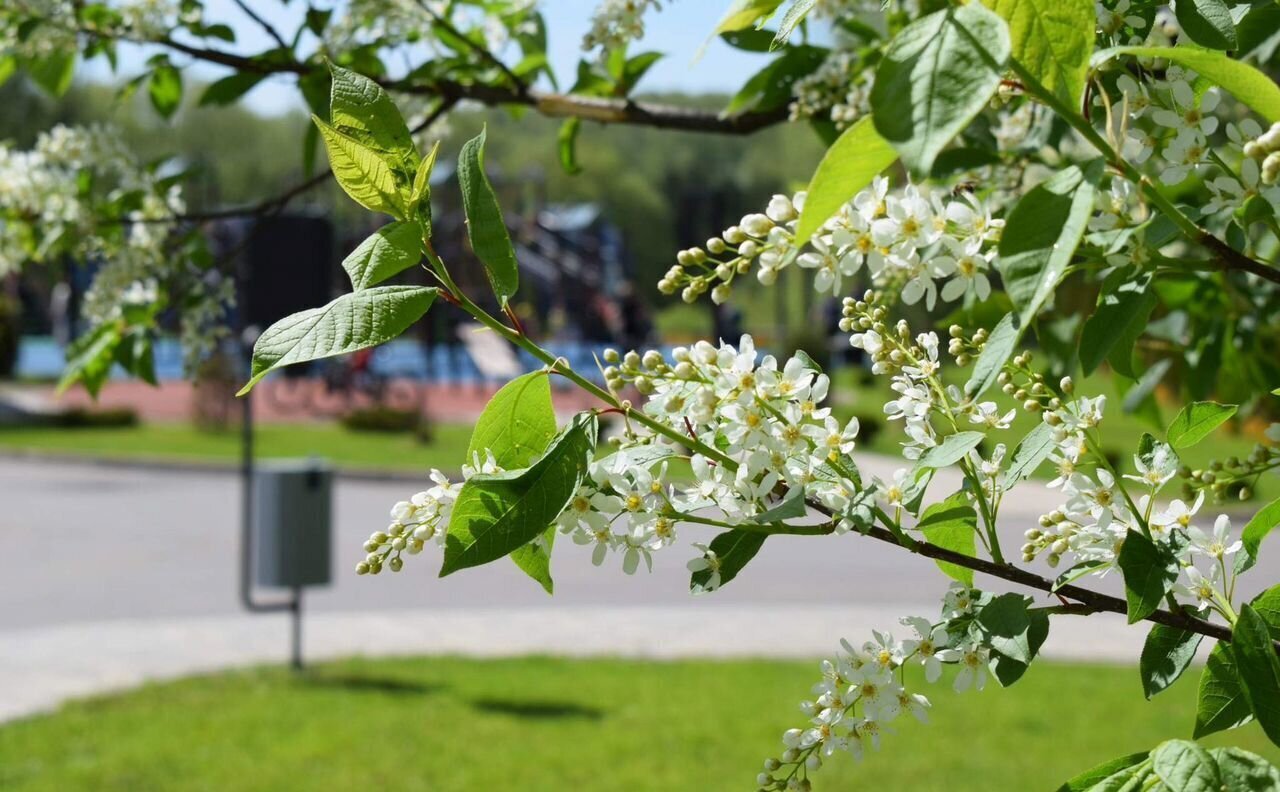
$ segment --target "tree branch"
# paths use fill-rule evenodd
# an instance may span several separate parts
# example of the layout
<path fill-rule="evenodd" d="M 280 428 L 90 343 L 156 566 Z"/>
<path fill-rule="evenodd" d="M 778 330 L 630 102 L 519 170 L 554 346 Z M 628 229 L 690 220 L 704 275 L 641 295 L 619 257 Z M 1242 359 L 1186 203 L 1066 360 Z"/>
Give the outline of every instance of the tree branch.
<path fill-rule="evenodd" d="M 244 0 L 233 0 L 236 6 L 246 15 L 261 27 L 278 45 L 282 49 L 287 50 L 291 49 L 277 30 L 268 22 L 250 8 Z"/>

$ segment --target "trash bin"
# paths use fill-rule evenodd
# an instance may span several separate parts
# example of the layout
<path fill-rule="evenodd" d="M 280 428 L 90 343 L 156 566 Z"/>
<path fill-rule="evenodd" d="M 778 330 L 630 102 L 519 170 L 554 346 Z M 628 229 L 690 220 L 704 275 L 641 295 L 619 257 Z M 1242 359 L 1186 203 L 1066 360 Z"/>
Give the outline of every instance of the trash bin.
<path fill-rule="evenodd" d="M 318 460 L 272 460 L 259 463 L 253 478 L 254 497 L 252 532 L 257 584 L 264 587 L 294 588 L 327 585 L 331 580 L 331 551 L 332 471 L 328 465 Z"/>

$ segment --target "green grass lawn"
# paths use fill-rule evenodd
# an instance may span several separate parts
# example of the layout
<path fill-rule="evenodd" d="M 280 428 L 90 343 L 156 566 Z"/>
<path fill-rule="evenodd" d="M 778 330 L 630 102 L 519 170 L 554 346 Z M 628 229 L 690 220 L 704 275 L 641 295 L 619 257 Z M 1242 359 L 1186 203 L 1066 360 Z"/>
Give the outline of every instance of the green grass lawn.
<path fill-rule="evenodd" d="M 321 456 L 341 466 L 422 471 L 434 467 L 456 472 L 463 462 L 472 427 L 466 425 L 436 424 L 431 442 L 421 442 L 410 433 L 353 432 L 337 424 L 276 424 L 256 427 L 257 452 L 260 457 L 288 457 Z M 0 428 L 0 448 L 6 448 L 107 457 L 161 460 L 236 461 L 241 453 L 239 431 L 211 432 L 198 430 L 189 424 L 147 424 L 134 427 L 110 428 Z"/>
<path fill-rule="evenodd" d="M 255 670 L 152 686 L 124 696 L 72 703 L 56 713 L 0 727 L 0 787 L 9 790 L 348 790 L 352 789 L 463 790 L 751 790 L 762 759 L 780 750 L 780 733 L 801 720 L 796 705 L 819 674 L 815 662 L 650 662 L 613 660 L 420 658 L 382 661 L 355 660 L 323 666 L 297 678 L 280 669 Z M 899 719 L 881 749 L 859 765 L 846 755 L 833 758 L 816 778 L 818 789 L 933 790 L 1051 790 L 1075 773 L 1106 759 L 1149 748 L 1164 739 L 1189 735 L 1196 685 L 1187 679 L 1149 703 L 1143 701 L 1136 669 L 1039 663 L 1013 689 L 957 694 L 936 686 L 930 725 Z M 1207 744 L 1236 744 L 1278 761 L 1280 754 L 1254 726 L 1208 739 Z"/>

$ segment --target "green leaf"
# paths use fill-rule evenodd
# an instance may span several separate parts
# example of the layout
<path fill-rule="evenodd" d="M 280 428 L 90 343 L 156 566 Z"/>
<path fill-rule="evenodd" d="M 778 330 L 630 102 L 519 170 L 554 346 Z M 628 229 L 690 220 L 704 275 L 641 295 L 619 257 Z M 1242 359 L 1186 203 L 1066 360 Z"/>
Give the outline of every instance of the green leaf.
<path fill-rule="evenodd" d="M 73 80 L 76 62 L 76 51 L 72 48 L 57 50 L 40 58 L 27 61 L 24 69 L 34 82 L 52 96 L 56 98 L 62 97 L 69 89 Z"/>
<path fill-rule="evenodd" d="M 1030 663 L 1017 660 L 998 651 L 993 651 L 990 658 L 990 669 L 1002 687 L 1009 687 L 1021 678 L 1029 668 Z M 1027 649 L 1033 659 L 1047 638 L 1049 630 L 1049 618 L 1041 608 L 1028 611 L 1029 622 L 1025 637 Z"/>
<path fill-rule="evenodd" d="M 416 222 L 396 221 L 381 227 L 359 245 L 341 264 L 348 274 L 355 289 L 360 290 L 374 286 L 417 264 L 422 257 L 420 229 Z"/>
<path fill-rule="evenodd" d="M 1280 771 L 1260 756 L 1236 747 L 1222 747 L 1209 750 L 1217 763 L 1222 782 L 1222 788 L 1231 792 L 1274 792 L 1280 788 Z"/>
<path fill-rule="evenodd" d="M 1216 428 L 1234 415 L 1238 409 L 1236 405 L 1225 405 L 1214 402 L 1194 402 L 1183 407 L 1170 424 L 1166 433 L 1168 443 L 1175 449 L 1187 448 L 1199 442 Z"/>
<path fill-rule="evenodd" d="M 714 30 L 714 34 L 718 34 L 736 31 L 755 26 L 761 25 L 770 18 L 784 0 L 735 0 Z"/>
<path fill-rule="evenodd" d="M 1280 746 L 1280 660 L 1275 652 L 1269 627 L 1261 615 L 1247 604 L 1242 606 L 1237 620 L 1232 630 L 1231 650 L 1245 694 L 1254 717 L 1272 742 Z"/>
<path fill-rule="evenodd" d="M 1088 0 L 985 0 L 986 4 L 1007 22 L 1011 44 L 1011 55 L 1034 75 L 1042 85 L 1060 98 L 1067 106 L 1079 110 L 1094 43 L 1096 19 L 1093 3 Z"/>
<path fill-rule="evenodd" d="M 265 74 L 246 72 L 239 72 L 216 81 L 208 86 L 202 94 L 198 102 L 198 106 L 224 106 L 233 103 L 251 90 L 265 78 Z"/>
<path fill-rule="evenodd" d="M 1254 515 L 1245 526 L 1241 536 L 1244 552 L 1244 559 L 1239 563 L 1237 572 L 1244 571 L 1253 566 L 1257 559 L 1262 542 L 1276 526 L 1280 524 L 1280 497 L 1265 506 Z"/>
<path fill-rule="evenodd" d="M 382 286 L 340 296 L 325 306 L 296 313 L 275 323 L 260 336 L 254 346 L 251 379 L 236 395 L 245 395 L 269 372 L 282 366 L 344 354 L 381 344 L 398 336 L 426 313 L 437 295 L 437 288 L 412 286 Z"/>
<path fill-rule="evenodd" d="M 957 462 L 964 458 L 967 453 L 981 443 L 985 436 L 982 432 L 966 431 L 948 436 L 939 444 L 922 455 L 917 463 L 916 469 L 929 468 L 936 469 L 948 466 Z"/>
<path fill-rule="evenodd" d="M 548 528 L 569 503 L 585 475 L 596 440 L 597 421 L 593 413 L 582 413 L 554 439 L 543 456 L 528 469 L 489 476 L 472 476 L 463 486 L 454 505 L 447 533 L 441 576 L 496 560 L 525 545 Z"/>
<path fill-rule="evenodd" d="M 467 142 L 459 153 L 458 180 L 462 191 L 468 234 L 474 252 L 484 265 L 492 287 L 500 303 L 505 305 L 518 289 L 519 274 L 516 257 L 496 195 L 484 172 L 483 161 L 487 127 L 476 137 Z"/>
<path fill-rule="evenodd" d="M 975 399 L 995 383 L 1001 370 L 1015 348 L 1021 335 L 1022 323 L 1010 312 L 1004 316 L 992 330 L 975 362 L 971 375 L 964 388 L 965 394 L 970 400 Z"/>
<path fill-rule="evenodd" d="M 167 119 L 171 117 L 180 105 L 183 91 L 181 73 L 167 59 L 157 65 L 150 74 L 148 85 L 148 92 L 152 105 L 161 116 Z"/>
<path fill-rule="evenodd" d="M 64 392 L 72 385 L 79 381 L 94 399 L 109 375 L 115 359 L 116 350 L 123 340 L 119 322 L 106 322 L 77 338 L 68 346 L 66 365 L 57 387 L 58 395 Z"/>
<path fill-rule="evenodd" d="M 1002 19 L 977 3 L 937 11 L 905 27 L 890 43 L 877 70 L 870 98 L 876 130 L 896 148 L 904 163 L 914 174 L 927 174 L 941 149 L 984 108 L 998 86 L 1011 50 L 1008 29 Z"/>
<path fill-rule="evenodd" d="M 829 51 L 821 47 L 792 45 L 783 50 L 780 55 L 746 81 L 742 87 L 732 98 L 723 111 L 726 116 L 746 111 L 764 112 L 778 109 L 790 103 L 793 97 L 792 88 L 797 80 L 817 70 L 825 60 Z"/>
<path fill-rule="evenodd" d="M 1151 752 L 1152 766 L 1155 773 L 1168 789 L 1180 792 L 1222 792 L 1223 786 L 1216 762 L 1207 750 L 1193 742 L 1185 740 L 1170 740 L 1159 745 Z"/>
<path fill-rule="evenodd" d="M 329 63 L 331 80 L 330 97 L 330 123 L 338 131 L 395 160 L 405 172 L 413 173 L 419 158 L 407 125 L 392 99 L 377 83 L 358 73 Z"/>
<path fill-rule="evenodd" d="M 794 486 L 788 490 L 779 503 L 762 513 L 751 518 L 750 522 L 762 525 L 767 525 L 781 522 L 788 519 L 794 519 L 806 516 L 805 492 L 803 486 Z"/>
<path fill-rule="evenodd" d="M 926 541 L 939 547 L 971 557 L 975 555 L 975 534 L 977 530 L 977 516 L 964 492 L 960 491 L 940 502 L 933 504 L 924 511 L 915 527 L 921 531 Z M 938 560 L 937 565 L 948 576 L 969 586 L 973 586 L 973 570 L 948 562 Z"/>
<path fill-rule="evenodd" d="M 1265 590 L 1253 599 L 1249 604 L 1268 626 L 1273 639 L 1280 640 L 1280 584 Z"/>
<path fill-rule="evenodd" d="M 1079 357 L 1084 374 L 1091 374 L 1115 347 L 1127 356 L 1144 328 L 1157 302 L 1155 291 L 1149 287 L 1149 279 L 1145 278 L 1129 282 L 1120 282 L 1128 274 L 1118 270 L 1115 276 L 1106 279 L 1097 309 L 1086 321 L 1082 331 L 1079 348 Z"/>
<path fill-rule="evenodd" d="M 1123 573 L 1129 624 L 1140 621 L 1157 609 L 1161 601 L 1177 579 L 1178 568 L 1176 559 L 1141 533 L 1129 528 L 1116 562 Z"/>
<path fill-rule="evenodd" d="M 1006 490 L 1032 475 L 1054 449 L 1056 445 L 1053 435 L 1053 427 L 1041 421 L 1019 442 L 1012 455 L 1010 465 L 1005 475 L 1003 485 Z"/>
<path fill-rule="evenodd" d="M 548 372 L 534 371 L 515 378 L 494 394 L 476 422 L 467 451 L 468 459 L 491 452 L 497 465 L 507 471 L 527 467 L 544 452 L 557 431 Z"/>
<path fill-rule="evenodd" d="M 554 583 L 550 570 L 550 556 L 557 533 L 556 525 L 552 525 L 545 530 L 541 536 L 513 551 L 510 556 L 515 565 L 541 585 L 549 595 L 554 593 Z"/>
<path fill-rule="evenodd" d="M 762 532 L 739 529 L 735 529 L 716 535 L 708 547 L 715 554 L 719 565 L 720 578 L 718 587 L 722 587 L 734 578 L 759 551 L 769 535 Z M 712 570 L 705 569 L 692 572 L 690 582 L 690 590 L 697 592 L 705 591 L 710 583 Z"/>
<path fill-rule="evenodd" d="M 1148 752 L 1132 754 L 1105 762 L 1072 778 L 1057 789 L 1056 792 L 1087 792 L 1094 789 L 1099 784 L 1117 774 L 1136 767 L 1146 761 L 1149 756 Z"/>
<path fill-rule="evenodd" d="M 1020 594 L 1006 593 L 996 597 L 979 611 L 977 621 L 988 635 L 988 640 L 992 648 L 1009 658 L 1024 664 L 1030 663 L 1034 656 L 1028 636 L 1032 621 L 1029 610 L 1030 598 Z"/>
<path fill-rule="evenodd" d="M 573 116 L 563 122 L 558 133 L 558 150 L 561 166 L 565 173 L 573 175 L 581 172 L 582 168 L 577 162 L 576 145 L 581 125 L 580 117 Z"/>
<path fill-rule="evenodd" d="M 332 170 L 339 184 L 352 199 L 369 210 L 388 214 L 398 219 L 405 219 L 406 206 L 402 183 L 398 180 L 386 155 L 335 129 L 313 114 L 312 120 L 318 128 L 325 144 Z"/>
<path fill-rule="evenodd" d="M 1173 3 L 1175 16 L 1182 30 L 1192 41 L 1201 46 L 1216 50 L 1234 50 L 1238 45 L 1235 22 L 1232 17 L 1231 9 L 1221 0 L 1177 0 Z"/>
<path fill-rule="evenodd" d="M 775 48 L 785 44 L 796 27 L 813 9 L 817 5 L 817 0 L 792 0 L 792 3 L 783 17 L 771 46 Z"/>
<path fill-rule="evenodd" d="M 1095 189 L 1078 167 L 1072 166 L 1028 191 L 1011 210 L 999 243 L 998 266 L 1006 292 L 1019 312 L 1022 326 L 1029 325 L 1060 282 L 1073 256 L 1093 211 Z"/>
<path fill-rule="evenodd" d="M 803 209 L 799 219 L 795 240 L 796 247 L 804 245 L 817 230 L 881 172 L 898 159 L 895 150 L 877 133 L 872 119 L 864 117 L 846 129 L 827 151 L 820 162 L 810 182 Z"/>
<path fill-rule="evenodd" d="M 1079 579 L 1088 575 L 1098 569 L 1107 565 L 1103 560 L 1090 560 L 1077 563 L 1057 576 L 1049 591 L 1055 592 Z"/>
<path fill-rule="evenodd" d="M 1210 654 L 1199 682 L 1197 707 L 1193 737 L 1197 739 L 1218 731 L 1235 728 L 1251 720 L 1252 716 L 1249 704 L 1243 689 L 1229 644 L 1217 643 Z"/>
<path fill-rule="evenodd" d="M 1222 87 L 1271 123 L 1280 122 L 1280 86 L 1255 67 L 1229 57 L 1223 53 L 1184 46 L 1174 47 L 1148 47 L 1126 46 L 1099 51 L 1093 55 L 1092 64 L 1096 68 L 1117 55 L 1129 55 L 1146 58 L 1160 58 L 1175 62 L 1194 70 L 1202 77 Z"/>
<path fill-rule="evenodd" d="M 1145 696 L 1148 700 L 1174 683 L 1191 663 L 1203 638 L 1202 634 L 1160 624 L 1154 624 L 1147 637 L 1140 658 L 1140 671 Z"/>

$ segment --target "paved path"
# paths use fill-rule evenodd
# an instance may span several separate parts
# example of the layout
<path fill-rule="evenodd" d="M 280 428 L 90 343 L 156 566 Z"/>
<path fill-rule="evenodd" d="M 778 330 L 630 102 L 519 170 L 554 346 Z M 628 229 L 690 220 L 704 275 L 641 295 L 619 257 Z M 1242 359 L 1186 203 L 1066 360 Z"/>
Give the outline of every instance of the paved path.
<path fill-rule="evenodd" d="M 410 558 L 401 574 L 359 578 L 352 570 L 368 531 L 383 525 L 388 505 L 413 489 L 404 483 L 339 480 L 335 495 L 335 585 L 307 596 L 307 644 L 310 657 L 417 652 L 509 653 L 548 652 L 656 655 L 818 655 L 830 651 L 842 635 L 858 640 L 873 627 L 892 627 L 903 613 L 933 614 L 946 583 L 930 561 L 860 537 L 774 537 L 736 582 L 712 596 L 694 599 L 687 592 L 686 552 L 678 547 L 657 554 L 653 573 L 624 576 L 616 562 L 593 568 L 585 548 L 558 542 L 553 567 L 558 594 L 551 599 L 511 564 L 499 563 L 437 579 L 437 553 Z M 66 698 L 152 679 L 285 658 L 287 636 L 282 617 L 242 614 L 236 597 L 238 485 L 235 475 L 0 460 L 0 719 L 49 708 Z M 1058 619 L 1047 650 L 1050 655 L 1133 661 L 1144 634 L 1115 620 Z M 1006 499 L 1005 544 L 1012 547 L 1054 494 L 1030 484 Z M 1277 568 L 1266 555 L 1253 580 L 1275 580 Z M 885 463 L 868 459 L 864 467 L 881 475 Z M 957 483 L 942 477 L 937 494 L 953 490 Z"/>

